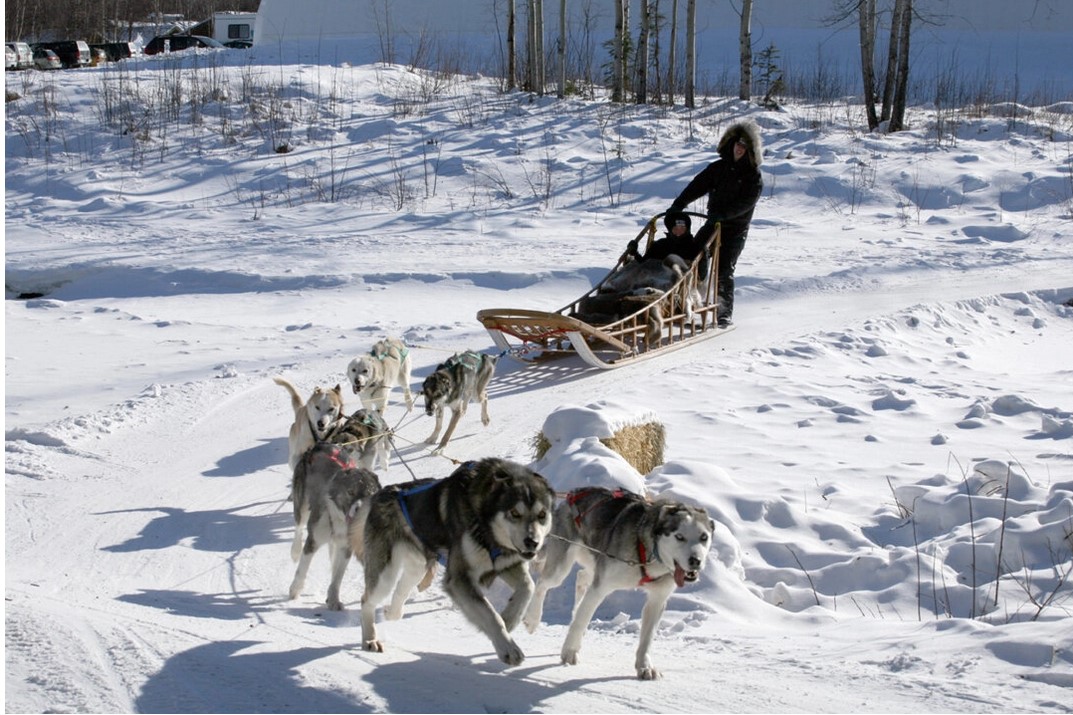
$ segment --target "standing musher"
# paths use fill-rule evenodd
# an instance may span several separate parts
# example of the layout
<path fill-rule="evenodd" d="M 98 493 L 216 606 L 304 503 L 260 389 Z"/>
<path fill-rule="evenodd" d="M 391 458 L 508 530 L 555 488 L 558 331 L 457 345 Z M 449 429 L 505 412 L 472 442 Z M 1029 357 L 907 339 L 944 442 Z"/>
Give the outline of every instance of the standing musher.
<path fill-rule="evenodd" d="M 720 158 L 710 164 L 694 177 L 673 202 L 667 214 L 683 212 L 688 205 L 704 196 L 708 196 L 707 219 L 696 235 L 696 240 L 702 247 L 711 238 L 716 222 L 721 223 L 721 239 L 718 260 L 718 300 L 717 321 L 720 328 L 732 325 L 734 297 L 734 275 L 736 263 L 744 247 L 755 206 L 763 191 L 763 182 L 759 168 L 762 162 L 762 140 L 756 123 L 747 120 L 733 124 L 724 133 L 716 148 Z"/>

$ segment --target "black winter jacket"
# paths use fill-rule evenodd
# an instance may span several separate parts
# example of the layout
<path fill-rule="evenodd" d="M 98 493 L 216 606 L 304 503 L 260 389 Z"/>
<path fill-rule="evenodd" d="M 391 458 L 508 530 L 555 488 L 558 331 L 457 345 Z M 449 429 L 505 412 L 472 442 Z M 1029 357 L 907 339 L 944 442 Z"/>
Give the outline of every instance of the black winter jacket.
<path fill-rule="evenodd" d="M 680 211 L 706 194 L 708 195 L 707 214 L 709 221 L 722 221 L 722 239 L 728 241 L 746 237 L 756 204 L 762 194 L 763 182 L 759 167 L 762 157 L 761 139 L 754 125 L 744 122 L 733 125 L 725 132 L 718 145 L 720 158 L 703 169 L 682 191 L 672 204 L 671 211 Z M 736 163 L 733 158 L 733 145 L 740 136 L 744 136 L 750 147 L 748 154 Z"/>

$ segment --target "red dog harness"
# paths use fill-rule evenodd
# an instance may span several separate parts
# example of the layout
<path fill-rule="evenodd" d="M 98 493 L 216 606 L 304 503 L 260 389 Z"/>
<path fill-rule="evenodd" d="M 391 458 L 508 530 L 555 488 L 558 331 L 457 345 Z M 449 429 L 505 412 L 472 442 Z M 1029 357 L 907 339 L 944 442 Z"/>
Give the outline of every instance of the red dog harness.
<path fill-rule="evenodd" d="M 620 488 L 613 490 L 606 498 L 596 502 L 583 512 L 577 509 L 578 502 L 587 495 L 595 491 L 595 488 L 584 488 L 570 492 L 565 496 L 568 504 L 575 508 L 574 522 L 579 529 L 585 516 L 598 507 L 609 501 L 626 497 L 631 494 Z M 647 573 L 646 565 L 649 561 L 647 557 L 647 550 L 642 540 L 638 538 L 637 546 L 638 558 L 638 565 L 641 571 L 641 577 L 637 585 L 642 586 L 657 580 Z"/>

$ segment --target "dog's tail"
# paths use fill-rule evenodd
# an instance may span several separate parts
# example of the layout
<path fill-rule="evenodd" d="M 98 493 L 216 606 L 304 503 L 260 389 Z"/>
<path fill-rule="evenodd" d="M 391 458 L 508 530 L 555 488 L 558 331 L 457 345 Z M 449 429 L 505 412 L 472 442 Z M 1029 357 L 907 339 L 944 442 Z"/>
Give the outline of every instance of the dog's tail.
<path fill-rule="evenodd" d="M 280 377 L 274 377 L 273 381 L 277 384 L 285 388 L 290 394 L 292 407 L 296 414 L 304 405 L 304 401 L 293 384 L 284 378 Z"/>

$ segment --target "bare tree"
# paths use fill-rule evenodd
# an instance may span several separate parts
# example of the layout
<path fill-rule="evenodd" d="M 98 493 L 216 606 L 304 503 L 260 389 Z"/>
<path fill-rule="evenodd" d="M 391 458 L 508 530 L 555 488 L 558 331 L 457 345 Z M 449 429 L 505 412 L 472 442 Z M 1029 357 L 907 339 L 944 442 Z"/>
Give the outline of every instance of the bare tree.
<path fill-rule="evenodd" d="M 670 24 L 670 36 L 669 40 L 670 44 L 668 54 L 668 79 L 667 83 L 668 91 L 668 104 L 673 105 L 674 101 L 676 61 L 677 51 L 678 2 L 678 0 L 672 0 L 672 8 Z"/>
<path fill-rule="evenodd" d="M 890 111 L 890 121 L 888 127 L 889 132 L 902 131 L 905 127 L 904 119 L 906 106 L 909 71 L 909 50 L 912 16 L 913 18 L 912 0 L 896 0 L 896 15 L 898 5 L 903 5 L 900 21 L 897 25 L 898 43 L 898 52 L 897 65 L 894 71 L 895 77 L 895 83 L 894 94 Z M 892 25 L 892 40 L 894 35 L 894 30 Z M 887 74 L 891 73 L 890 67 Z"/>
<path fill-rule="evenodd" d="M 696 0 L 688 0 L 687 4 L 686 41 L 685 100 L 685 105 L 689 108 L 695 108 L 696 42 Z"/>
<path fill-rule="evenodd" d="M 888 54 L 882 102 L 880 122 L 889 120 L 894 93 L 895 75 L 895 69 L 898 63 L 899 51 L 898 44 L 902 19 L 905 13 L 905 0 L 895 0 L 891 20 L 890 35 L 888 49 Z"/>
<path fill-rule="evenodd" d="M 615 6 L 615 29 L 612 44 L 612 102 L 623 102 L 625 79 L 625 61 L 624 52 L 627 45 L 628 30 L 627 23 L 627 6 L 628 0 L 614 0 Z"/>
<path fill-rule="evenodd" d="M 828 19 L 828 24 L 836 24 L 856 13 L 860 37 L 863 96 L 870 130 L 875 130 L 887 121 L 887 131 L 894 132 L 905 128 L 904 120 L 909 78 L 909 46 L 914 13 L 912 0 L 893 0 L 886 68 L 883 83 L 882 106 L 878 115 L 875 107 L 877 86 L 874 62 L 875 40 L 878 29 L 879 15 L 876 0 L 841 0 L 836 5 L 836 14 Z"/>
<path fill-rule="evenodd" d="M 527 43 L 527 74 L 526 89 L 543 97 L 545 82 L 543 40 L 543 5 L 542 0 L 528 0 L 527 7 L 528 12 Z"/>
<path fill-rule="evenodd" d="M 566 84 L 566 51 L 567 23 L 566 0 L 560 0 L 559 13 L 559 32 L 557 50 L 559 76 L 557 97 L 561 99 L 565 96 Z"/>
<path fill-rule="evenodd" d="M 506 41 L 507 49 L 507 69 L 506 86 L 508 91 L 516 88 L 516 74 L 517 70 L 516 65 L 516 9 L 514 0 L 507 0 L 507 37 Z"/>
<path fill-rule="evenodd" d="M 858 12 L 863 89 L 864 102 L 866 110 L 869 130 L 873 131 L 879 127 L 879 121 L 876 111 L 876 84 L 874 64 L 876 21 L 876 0 L 859 0 Z"/>
<path fill-rule="evenodd" d="M 647 90 L 648 72 L 650 59 L 649 54 L 649 40 L 651 25 L 650 0 L 640 0 L 640 19 L 639 38 L 637 50 L 635 57 L 636 82 L 635 89 L 635 98 L 637 104 L 647 104 Z"/>
<path fill-rule="evenodd" d="M 739 99 L 747 102 L 751 98 L 752 70 L 751 27 L 751 20 L 753 0 L 743 0 L 740 21 L 739 43 L 740 65 Z"/>
<path fill-rule="evenodd" d="M 535 61 L 535 75 L 536 91 L 539 97 L 544 95 L 546 83 L 545 63 L 544 40 L 544 21 L 543 0 L 534 0 L 534 22 L 535 26 L 533 35 L 535 44 L 533 53 Z"/>

